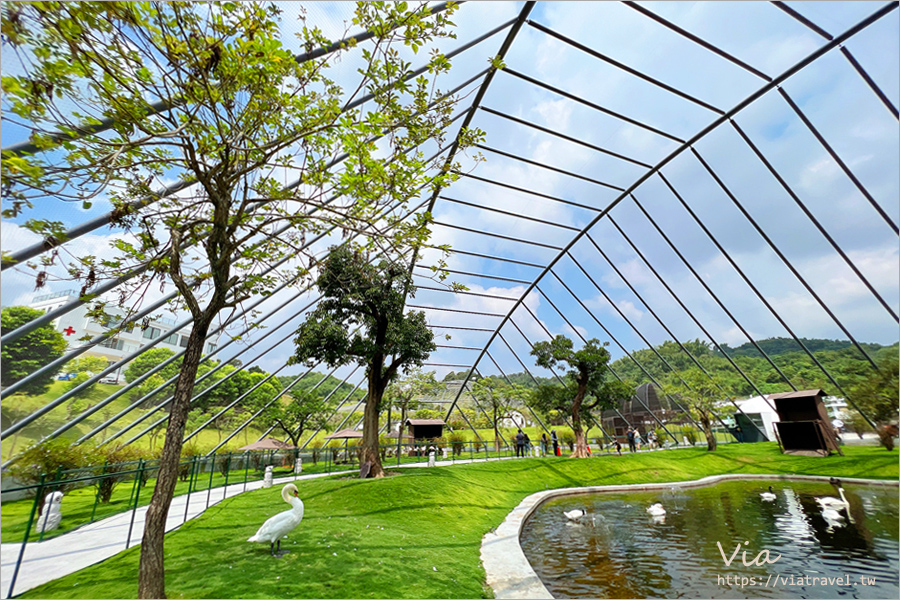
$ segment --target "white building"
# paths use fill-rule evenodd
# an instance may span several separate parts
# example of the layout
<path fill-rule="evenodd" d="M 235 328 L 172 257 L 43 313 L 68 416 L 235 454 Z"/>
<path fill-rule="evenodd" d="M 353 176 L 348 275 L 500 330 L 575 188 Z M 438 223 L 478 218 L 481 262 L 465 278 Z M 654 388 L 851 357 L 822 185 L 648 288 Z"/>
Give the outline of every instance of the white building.
<path fill-rule="evenodd" d="M 767 396 L 756 396 L 743 400 L 736 400 L 735 402 L 744 414 L 759 428 L 763 430 L 770 441 L 776 441 L 776 437 L 774 423 L 780 420 L 773 407 L 774 403 L 766 401 Z"/>
<path fill-rule="evenodd" d="M 130 331 L 122 331 L 113 338 L 106 340 L 86 351 L 83 355 L 90 356 L 99 356 L 107 359 L 111 364 L 116 363 L 162 335 L 166 337 L 155 347 L 161 347 L 176 351 L 187 346 L 189 330 L 185 327 L 173 332 L 176 321 L 167 317 L 151 320 L 146 328 L 136 327 Z M 107 331 L 109 327 L 87 315 L 89 309 L 88 305 L 82 305 L 51 321 L 52 326 L 61 333 L 68 343 L 69 350 L 79 347 L 86 342 L 80 338 L 87 336 L 93 338 Z M 56 309 L 78 298 L 78 293 L 75 289 L 36 296 L 29 306 L 45 313 Z M 107 308 L 106 312 L 114 317 L 109 324 L 115 326 L 126 313 L 122 310 Z M 209 354 L 217 348 L 216 343 L 207 342 L 205 353 Z M 121 379 L 121 372 L 126 365 L 122 364 L 118 370 L 114 373 L 117 379 Z"/>

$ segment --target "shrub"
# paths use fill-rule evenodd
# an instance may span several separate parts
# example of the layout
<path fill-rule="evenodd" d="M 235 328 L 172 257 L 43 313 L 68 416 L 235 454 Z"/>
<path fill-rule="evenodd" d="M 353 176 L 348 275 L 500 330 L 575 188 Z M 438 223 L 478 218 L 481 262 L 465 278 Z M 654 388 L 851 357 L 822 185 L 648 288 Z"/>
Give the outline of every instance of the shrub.
<path fill-rule="evenodd" d="M 320 439 L 315 439 L 309 443 L 307 447 L 311 449 L 312 455 L 312 460 L 314 465 L 317 464 L 319 457 L 319 453 L 323 446 L 323 441 Z"/>
<path fill-rule="evenodd" d="M 453 455 L 461 455 L 466 441 L 466 435 L 461 431 L 450 431 L 446 437 L 451 445 Z"/>
<path fill-rule="evenodd" d="M 476 453 L 480 452 L 481 449 L 483 445 L 482 441 L 480 439 L 476 438 L 477 439 L 472 440 L 471 444 L 473 448 Z"/>
<path fill-rule="evenodd" d="M 574 433 L 571 429 L 565 428 L 561 428 L 557 433 L 558 439 L 560 443 L 568 446 L 570 451 L 574 451 L 574 446 L 576 439 Z"/>
<path fill-rule="evenodd" d="M 25 485 L 32 485 L 40 483 L 41 475 L 45 475 L 45 483 L 53 483 L 60 473 L 60 482 L 75 478 L 82 474 L 76 470 L 90 466 L 95 461 L 89 447 L 77 446 L 63 439 L 58 438 L 41 443 L 32 445 L 25 450 L 17 462 L 9 467 L 9 474 Z M 61 484 L 55 488 L 64 492 L 72 489 L 70 485 Z M 28 492 L 33 495 L 35 490 Z"/>
<path fill-rule="evenodd" d="M 655 431 L 656 436 L 659 447 L 663 447 L 667 438 L 669 437 L 666 431 L 663 427 L 658 427 Z"/>
<path fill-rule="evenodd" d="M 182 481 L 187 481 L 191 475 L 191 470 L 194 463 L 193 457 L 200 455 L 202 453 L 195 443 L 189 442 L 183 446 L 181 454 L 181 461 L 179 465 L 179 479 Z"/>
<path fill-rule="evenodd" d="M 109 503 L 114 490 L 119 483 L 127 479 L 137 477 L 136 473 L 121 474 L 137 469 L 139 460 L 143 457 L 139 448 L 128 446 L 102 446 L 93 450 L 93 461 L 97 464 L 103 463 L 99 470 L 100 479 L 95 481 L 94 485 L 97 490 L 97 496 L 100 503 Z"/>
<path fill-rule="evenodd" d="M 683 435 L 687 438 L 689 444 L 692 446 L 695 444 L 698 438 L 698 430 L 691 426 L 684 426 L 681 431 Z"/>

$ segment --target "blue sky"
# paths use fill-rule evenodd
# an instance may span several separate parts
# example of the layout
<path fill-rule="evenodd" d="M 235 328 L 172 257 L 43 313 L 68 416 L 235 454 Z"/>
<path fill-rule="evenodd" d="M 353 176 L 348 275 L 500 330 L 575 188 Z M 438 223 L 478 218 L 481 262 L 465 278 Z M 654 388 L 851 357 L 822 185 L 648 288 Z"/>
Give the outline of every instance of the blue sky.
<path fill-rule="evenodd" d="M 477 229 L 560 248 L 620 194 L 615 189 L 504 157 L 494 149 L 625 189 L 647 169 L 480 111 L 472 123 L 487 132 L 485 159 L 472 174 L 589 207 L 568 206 L 466 177 L 441 194 L 476 207 L 439 199 L 433 214 L 440 223 Z M 898 303 L 898 244 L 895 236 L 777 92 L 772 91 L 735 116 L 735 120 L 896 312 Z M 698 142 L 694 147 L 825 303 L 860 341 L 889 344 L 898 340 L 897 326 L 731 127 L 725 123 Z M 763 85 L 762 80 L 655 23 L 623 4 L 610 2 L 539 2 L 530 19 L 722 110 L 728 110 Z M 898 123 L 836 49 L 791 78 L 783 86 L 895 223 L 898 219 Z M 643 81 L 525 25 L 504 61 L 510 69 L 686 140 L 714 120 L 716 113 Z M 844 334 L 752 226 L 689 150 L 661 169 L 666 178 L 797 334 L 804 337 L 845 338 Z M 822 45 L 825 40 L 767 2 L 641 2 L 644 6 L 774 77 Z M 654 166 L 680 144 L 528 83 L 507 71 L 496 75 L 481 105 Z M 525 334 L 532 342 L 546 338 L 546 332 L 574 334 L 552 306 L 558 307 L 583 336 L 609 339 L 598 320 L 630 351 L 645 344 L 568 256 L 552 269 L 575 293 L 577 300 L 550 274 L 525 299 L 538 321 L 521 306 L 508 322 L 501 332 L 531 370 Z M 653 176 L 633 193 L 695 270 L 754 338 L 788 335 L 691 218 L 660 178 Z M 703 288 L 630 199 L 625 199 L 609 213 L 716 340 L 738 346 L 748 339 Z M 680 340 L 705 337 L 613 225 L 604 218 L 588 233 Z M 670 336 L 585 237 L 572 246 L 571 254 L 650 343 L 659 344 Z M 892 101 L 898 105 L 898 18 L 892 13 L 845 44 Z M 435 241 L 464 250 L 545 266 L 560 251 L 441 226 L 435 228 Z M 455 17 L 458 40 L 441 43 L 445 52 L 518 15 L 522 2 L 465 3 Z M 805 2 L 789 4 L 835 36 L 884 5 L 879 2 Z M 513 302 L 471 295 L 461 296 L 422 289 L 414 304 L 506 315 Z M 532 282 L 541 269 L 457 254 L 448 263 L 455 270 Z M 505 30 L 454 59 L 454 70 L 440 86 L 445 90 L 485 68 L 506 35 Z M 335 39 L 345 34 L 351 3 L 310 3 L 307 17 Z M 33 216 L 52 214 L 70 226 L 106 211 L 102 201 L 88 211 L 49 199 L 36 208 Z M 474 292 L 518 299 L 527 285 L 454 274 Z M 6 270 L 2 278 L 3 305 L 28 302 L 33 282 L 30 276 Z M 428 310 L 433 324 L 493 329 L 501 318 Z M 12 222 L 2 222 L 2 248 L 9 251 L 36 240 Z M 470 364 L 477 351 L 442 348 L 430 359 L 433 363 Z M 490 333 L 453 330 L 449 344 L 481 349 Z M 498 337 L 489 351 L 507 374 L 522 368 Z M 71 244 L 75 254 L 106 246 L 111 232 L 101 230 Z M 280 367 L 291 348 L 285 343 L 259 362 L 267 371 Z M 299 323 L 302 297 L 274 318 Z M 357 63 L 349 56 L 342 58 L 335 73 L 348 82 Z M 478 205 L 552 222 L 561 228 L 482 209 Z M 284 32 L 293 30 L 296 6 L 289 5 L 284 16 Z M 497 371 L 487 357 L 478 368 L 484 374 Z M 4 126 L 3 147 L 19 140 Z M 271 308 L 287 298 L 286 291 L 262 305 Z M 471 105 L 473 86 L 460 106 Z M 72 287 L 60 281 L 51 290 Z M 613 343 L 614 358 L 624 353 Z"/>

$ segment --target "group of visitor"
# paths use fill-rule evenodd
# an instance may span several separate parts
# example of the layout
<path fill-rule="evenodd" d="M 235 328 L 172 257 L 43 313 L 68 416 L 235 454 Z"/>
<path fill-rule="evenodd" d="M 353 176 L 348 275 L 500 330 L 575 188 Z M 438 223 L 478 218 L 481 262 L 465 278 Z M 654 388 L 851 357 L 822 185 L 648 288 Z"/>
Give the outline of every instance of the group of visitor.
<path fill-rule="evenodd" d="M 630 452 L 640 451 L 644 441 L 639 431 L 629 425 L 626 432 L 626 437 Z M 658 447 L 658 439 L 656 433 L 651 430 L 647 434 L 647 445 L 650 450 Z M 621 454 L 621 444 L 616 440 L 616 449 L 620 456 Z"/>
<path fill-rule="evenodd" d="M 549 439 L 546 432 L 542 433 L 540 443 L 541 456 L 546 456 L 549 448 L 552 444 L 553 455 L 558 456 L 562 455 L 559 449 L 559 442 L 557 434 L 555 430 L 551 430 Z M 524 457 L 532 452 L 532 446 L 530 438 L 522 429 L 518 429 L 515 439 L 516 445 L 516 457 Z"/>

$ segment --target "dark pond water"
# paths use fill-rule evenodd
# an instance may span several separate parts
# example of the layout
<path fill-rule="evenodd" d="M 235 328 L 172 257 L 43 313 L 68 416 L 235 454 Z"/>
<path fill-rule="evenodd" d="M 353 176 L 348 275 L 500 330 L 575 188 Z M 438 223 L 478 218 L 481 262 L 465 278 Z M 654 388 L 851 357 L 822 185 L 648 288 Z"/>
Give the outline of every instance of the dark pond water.
<path fill-rule="evenodd" d="M 898 547 L 898 488 L 844 485 L 849 507 L 837 520 L 827 520 L 815 498 L 826 496 L 839 497 L 837 488 L 825 482 L 737 481 L 690 489 L 672 488 L 650 492 L 580 495 L 551 500 L 540 506 L 524 525 L 521 542 L 525 555 L 544 584 L 554 597 L 595 598 L 900 598 Z M 578 522 L 572 522 L 562 513 L 583 507 L 588 514 Z M 660 502 L 667 513 L 654 519 L 645 509 Z M 777 499 L 768 503 L 759 496 L 772 484 Z M 756 556 L 765 549 L 774 564 L 762 562 L 767 555 Z M 731 559 L 739 544 L 741 550 Z"/>

